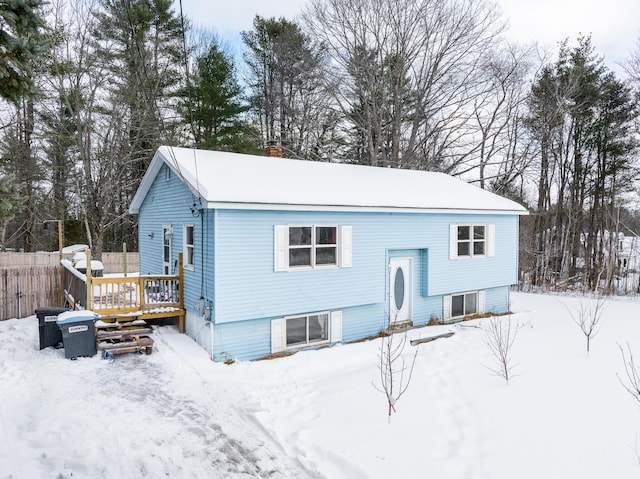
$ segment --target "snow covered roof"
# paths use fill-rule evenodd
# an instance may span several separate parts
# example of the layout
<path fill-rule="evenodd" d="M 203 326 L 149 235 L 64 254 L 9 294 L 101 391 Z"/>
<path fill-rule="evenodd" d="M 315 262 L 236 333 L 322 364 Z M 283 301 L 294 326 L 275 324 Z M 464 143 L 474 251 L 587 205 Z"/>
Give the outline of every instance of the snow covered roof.
<path fill-rule="evenodd" d="M 423 210 L 442 212 L 478 211 L 507 214 L 527 214 L 526 209 L 517 203 L 443 173 L 374 167 L 338 163 L 316 162 L 174 147 L 161 146 L 156 153 L 130 206 L 130 212 L 136 215 L 163 163 L 180 176 L 196 197 L 200 197 L 208 208 L 253 209 L 285 209 L 328 210 L 410 211 Z"/>

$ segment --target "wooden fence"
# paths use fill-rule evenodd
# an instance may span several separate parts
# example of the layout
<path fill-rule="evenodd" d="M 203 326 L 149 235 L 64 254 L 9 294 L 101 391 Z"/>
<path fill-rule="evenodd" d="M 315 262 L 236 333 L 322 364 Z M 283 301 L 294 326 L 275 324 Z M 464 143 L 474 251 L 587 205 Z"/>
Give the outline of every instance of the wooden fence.
<path fill-rule="evenodd" d="M 54 306 L 63 306 L 64 298 L 62 283 L 62 266 L 33 266 L 6 268 L 0 268 L 0 320 L 25 317 L 33 315 L 36 308 Z"/>
<path fill-rule="evenodd" d="M 15 267 L 38 266 L 57 266 L 59 263 L 59 253 L 55 252 L 19 253 L 6 252 L 0 254 L 0 269 Z M 104 268 L 104 273 L 123 273 L 123 255 L 120 251 L 116 253 L 102 253 L 102 261 Z M 135 252 L 127 252 L 127 272 L 138 272 L 139 268 L 139 253 Z"/>
<path fill-rule="evenodd" d="M 33 315 L 36 308 L 54 306 L 62 306 L 64 302 L 64 288 L 62 282 L 62 268 L 59 264 L 59 254 L 55 252 L 38 252 L 36 253 L 0 253 L 0 320 L 23 317 Z M 104 267 L 104 273 L 121 273 L 123 269 L 123 253 L 103 253 L 102 260 Z M 127 253 L 127 272 L 138 272 L 139 254 L 135 253 Z"/>

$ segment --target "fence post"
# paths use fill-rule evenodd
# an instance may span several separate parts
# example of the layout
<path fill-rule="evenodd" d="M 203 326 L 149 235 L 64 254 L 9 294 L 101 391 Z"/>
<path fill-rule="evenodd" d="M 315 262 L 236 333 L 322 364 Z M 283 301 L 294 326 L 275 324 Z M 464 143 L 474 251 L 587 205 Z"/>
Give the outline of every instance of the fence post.
<path fill-rule="evenodd" d="M 183 253 L 178 253 L 178 272 L 179 278 L 178 282 L 179 294 L 179 306 L 181 311 L 178 319 L 179 323 L 179 332 L 184 333 L 185 328 L 184 321 L 185 323 L 184 300 L 184 286 L 183 263 Z"/>
<path fill-rule="evenodd" d="M 86 301 L 85 310 L 92 310 L 93 296 L 91 269 L 91 252 L 89 248 L 86 251 L 86 295 Z"/>
<path fill-rule="evenodd" d="M 123 269 L 124 277 L 127 277 L 127 247 L 126 242 L 123 242 Z"/>

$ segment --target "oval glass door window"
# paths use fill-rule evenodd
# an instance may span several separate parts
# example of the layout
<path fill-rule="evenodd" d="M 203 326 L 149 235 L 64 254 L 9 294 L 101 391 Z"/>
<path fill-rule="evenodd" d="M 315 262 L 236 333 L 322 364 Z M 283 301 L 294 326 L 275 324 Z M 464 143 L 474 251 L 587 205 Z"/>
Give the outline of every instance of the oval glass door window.
<path fill-rule="evenodd" d="M 396 271 L 394 281 L 394 299 L 396 308 L 399 312 L 401 310 L 404 302 L 405 282 L 403 270 L 400 266 Z"/>

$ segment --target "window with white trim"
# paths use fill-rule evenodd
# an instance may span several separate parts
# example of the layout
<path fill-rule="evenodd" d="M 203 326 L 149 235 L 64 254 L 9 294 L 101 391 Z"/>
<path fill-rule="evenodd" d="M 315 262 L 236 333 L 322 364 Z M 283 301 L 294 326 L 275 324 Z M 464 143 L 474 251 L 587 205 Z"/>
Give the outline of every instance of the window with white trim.
<path fill-rule="evenodd" d="M 451 302 L 451 317 L 457 317 L 469 315 L 477 313 L 477 292 L 469 293 L 456 295 L 452 295 Z"/>
<path fill-rule="evenodd" d="M 342 342 L 342 311 L 338 310 L 329 312 L 318 312 L 279 318 L 271 320 L 271 349 L 272 353 L 276 353 L 289 349 L 301 348 L 321 344 Z"/>
<path fill-rule="evenodd" d="M 481 290 L 482 291 L 473 291 L 449 295 L 444 297 L 443 314 L 445 320 L 453 319 L 484 312 L 485 295 L 485 291 Z"/>
<path fill-rule="evenodd" d="M 275 225 L 274 242 L 275 249 L 274 266 L 274 271 L 281 271 L 303 269 L 311 269 L 329 267 L 351 267 L 351 226 L 323 225 Z"/>
<path fill-rule="evenodd" d="M 184 267 L 189 269 L 193 269 L 195 264 L 194 231 L 194 225 L 184 225 L 184 232 L 183 236 L 184 240 L 183 250 L 184 262 Z"/>
<path fill-rule="evenodd" d="M 308 315 L 285 318 L 285 327 L 286 347 L 296 347 L 325 342 L 329 340 L 328 330 L 329 313 L 318 313 Z"/>
<path fill-rule="evenodd" d="M 485 241 L 486 237 L 485 230 L 485 225 L 458 225 L 457 230 L 457 257 L 470 256 L 474 256 L 485 255 L 486 248 Z"/>
<path fill-rule="evenodd" d="M 491 224 L 452 224 L 450 227 L 450 259 L 460 258 L 489 257 L 495 255 L 495 225 Z"/>

